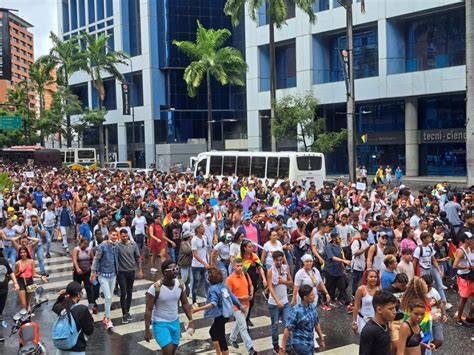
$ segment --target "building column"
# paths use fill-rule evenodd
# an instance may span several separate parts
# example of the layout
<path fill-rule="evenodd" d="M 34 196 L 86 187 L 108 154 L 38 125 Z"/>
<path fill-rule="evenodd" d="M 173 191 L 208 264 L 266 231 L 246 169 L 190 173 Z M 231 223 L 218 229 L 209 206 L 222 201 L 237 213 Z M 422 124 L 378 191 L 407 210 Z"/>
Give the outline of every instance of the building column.
<path fill-rule="evenodd" d="M 419 176 L 419 150 L 418 127 L 418 99 L 413 97 L 405 99 L 405 148 L 406 176 L 408 177 Z"/>
<path fill-rule="evenodd" d="M 128 160 L 127 147 L 127 141 L 126 124 L 124 123 L 119 123 L 117 124 L 118 146 L 118 161 L 126 161 Z"/>
<path fill-rule="evenodd" d="M 259 111 L 256 110 L 252 111 L 247 111 L 247 121 L 248 151 L 262 151 L 262 142 L 261 123 L 261 119 L 259 115 Z"/>
<path fill-rule="evenodd" d="M 154 124 L 155 120 L 145 120 L 144 123 L 144 137 L 145 159 L 145 168 L 149 168 L 150 164 L 155 163 L 155 138 L 154 131 L 155 133 Z"/>

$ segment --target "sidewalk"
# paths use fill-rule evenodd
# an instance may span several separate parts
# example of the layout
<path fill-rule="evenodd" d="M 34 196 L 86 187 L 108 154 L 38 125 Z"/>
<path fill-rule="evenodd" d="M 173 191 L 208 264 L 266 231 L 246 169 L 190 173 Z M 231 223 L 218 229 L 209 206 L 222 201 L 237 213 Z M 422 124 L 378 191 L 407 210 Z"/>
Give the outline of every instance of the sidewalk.
<path fill-rule="evenodd" d="M 463 186 L 467 184 L 467 177 L 463 176 L 424 176 L 410 177 L 402 176 L 402 182 L 407 185 L 414 184 L 423 184 L 427 185 L 431 184 L 440 183 L 445 181 L 451 184 Z M 341 177 L 344 181 L 348 181 L 348 175 L 327 175 L 327 180 L 337 180 Z M 368 181 L 372 181 L 374 177 L 373 175 L 368 175 Z"/>

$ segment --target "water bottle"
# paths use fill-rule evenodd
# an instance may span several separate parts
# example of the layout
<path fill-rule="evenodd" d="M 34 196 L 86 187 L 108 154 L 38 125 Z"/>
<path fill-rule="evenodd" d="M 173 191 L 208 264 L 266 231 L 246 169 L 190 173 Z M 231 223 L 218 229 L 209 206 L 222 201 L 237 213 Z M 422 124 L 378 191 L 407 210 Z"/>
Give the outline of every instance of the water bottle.
<path fill-rule="evenodd" d="M 94 278 L 93 283 L 92 282 L 93 286 L 96 286 L 98 283 L 97 278 Z"/>
<path fill-rule="evenodd" d="M 1 322 L 1 326 L 4 328 L 8 328 L 8 324 L 6 320 L 4 320 Z"/>

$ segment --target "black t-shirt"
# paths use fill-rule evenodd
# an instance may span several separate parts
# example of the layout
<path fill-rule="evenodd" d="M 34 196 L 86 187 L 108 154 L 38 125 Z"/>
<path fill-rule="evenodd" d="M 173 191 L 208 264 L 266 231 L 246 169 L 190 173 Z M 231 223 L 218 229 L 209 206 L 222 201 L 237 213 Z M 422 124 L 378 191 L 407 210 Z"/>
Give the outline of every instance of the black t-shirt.
<path fill-rule="evenodd" d="M 334 207 L 332 200 L 333 196 L 331 192 L 324 192 L 320 195 L 321 209 L 328 210 L 333 209 Z"/>
<path fill-rule="evenodd" d="M 178 250 L 179 252 L 180 241 L 181 243 L 182 226 L 180 223 L 176 224 L 172 223 L 169 223 L 165 228 L 165 234 L 167 238 L 173 241 L 176 245 L 176 250 Z"/>
<path fill-rule="evenodd" d="M 388 325 L 383 327 L 388 330 L 386 332 L 383 328 L 376 323 L 371 318 L 364 327 L 361 333 L 360 340 L 359 355 L 385 355 L 390 354 L 390 342 L 391 344 L 390 334 L 388 329 Z"/>
<path fill-rule="evenodd" d="M 10 280 L 10 279 L 9 275 L 13 272 L 8 262 L 4 257 L 0 257 L 0 294 L 4 294 L 8 293 L 8 284 Z"/>

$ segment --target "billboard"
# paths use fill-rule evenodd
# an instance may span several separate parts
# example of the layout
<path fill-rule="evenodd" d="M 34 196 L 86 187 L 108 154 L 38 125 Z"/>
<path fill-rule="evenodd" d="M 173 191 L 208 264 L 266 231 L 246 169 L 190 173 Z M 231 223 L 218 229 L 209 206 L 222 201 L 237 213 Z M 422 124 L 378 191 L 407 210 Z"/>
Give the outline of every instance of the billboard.
<path fill-rule="evenodd" d="M 9 13 L 7 9 L 0 9 L 1 16 L 0 21 L 0 80 L 11 80 L 11 51 L 10 46 L 9 23 Z"/>

